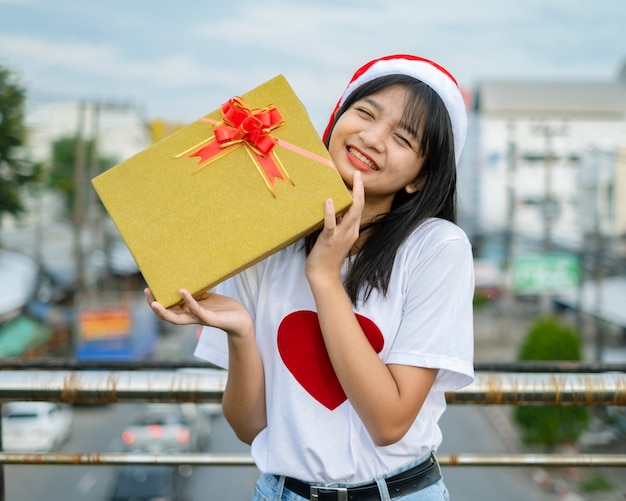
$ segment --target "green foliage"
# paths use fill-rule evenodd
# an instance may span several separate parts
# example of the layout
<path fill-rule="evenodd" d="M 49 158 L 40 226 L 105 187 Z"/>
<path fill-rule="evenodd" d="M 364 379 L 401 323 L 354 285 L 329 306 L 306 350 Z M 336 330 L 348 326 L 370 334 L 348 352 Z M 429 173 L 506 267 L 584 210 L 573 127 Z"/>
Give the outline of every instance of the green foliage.
<path fill-rule="evenodd" d="M 0 65 L 0 217 L 5 213 L 16 215 L 24 211 L 21 195 L 21 188 L 38 182 L 41 171 L 41 165 L 30 161 L 24 156 L 24 146 L 26 131 L 24 120 L 24 108 L 26 96 L 26 92 L 19 84 L 15 75 L 7 68 Z"/>
<path fill-rule="evenodd" d="M 557 317 L 546 316 L 537 318 L 521 344 L 518 357 L 522 361 L 581 361 L 581 340 L 573 328 L 567 324 L 560 321 Z"/>
<path fill-rule="evenodd" d="M 66 209 L 71 213 L 74 208 L 76 196 L 76 178 L 75 173 L 77 157 L 77 139 L 74 135 L 57 139 L 52 146 L 52 164 L 49 175 L 49 186 L 63 194 L 65 201 Z M 93 140 L 88 140 L 83 142 L 84 167 L 84 185 L 81 190 L 86 190 L 90 189 L 88 168 L 89 164 L 89 159 L 93 157 L 94 144 Z M 115 164 L 114 160 L 100 156 L 97 161 L 97 173 L 101 172 L 107 168 Z"/>
<path fill-rule="evenodd" d="M 488 305 L 490 301 L 490 299 L 488 295 L 482 292 L 476 291 L 473 298 L 473 307 L 478 309 L 484 307 Z"/>
<path fill-rule="evenodd" d="M 522 430 L 522 440 L 528 445 L 541 445 L 551 449 L 559 445 L 575 441 L 586 428 L 590 418 L 589 408 L 580 406 L 520 406 L 515 408 L 513 417 Z M 534 323 L 521 344 L 519 354 L 519 360 L 526 361 L 581 361 L 581 341 L 575 330 L 555 317 L 539 317 Z"/>
<path fill-rule="evenodd" d="M 528 445 L 539 445 L 551 450 L 560 445 L 575 442 L 581 434 L 587 427 L 589 420 L 589 410 L 585 407 L 543 406 L 520 406 L 515 408 L 514 414 L 515 420 L 522 429 L 522 441 Z"/>
<path fill-rule="evenodd" d="M 602 473 L 598 472 L 594 472 L 590 477 L 584 480 L 581 484 L 581 490 L 588 493 L 606 491 L 613 490 L 614 486 Z"/>

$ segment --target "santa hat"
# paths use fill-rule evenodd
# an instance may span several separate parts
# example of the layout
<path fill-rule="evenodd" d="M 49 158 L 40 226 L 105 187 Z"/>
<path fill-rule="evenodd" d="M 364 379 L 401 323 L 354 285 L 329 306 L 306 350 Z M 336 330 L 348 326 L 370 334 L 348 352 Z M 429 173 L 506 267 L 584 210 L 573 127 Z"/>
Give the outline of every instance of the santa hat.
<path fill-rule="evenodd" d="M 431 87 L 439 96 L 446 107 L 451 121 L 454 139 L 455 157 L 457 164 L 465 141 L 467 128 L 467 116 L 465 102 L 455 79 L 445 68 L 430 60 L 416 56 L 403 54 L 387 56 L 370 61 L 357 70 L 334 109 L 323 135 L 324 141 L 328 138 L 336 114 L 338 110 L 353 91 L 363 84 L 379 77 L 396 74 L 406 75 L 419 80 Z"/>

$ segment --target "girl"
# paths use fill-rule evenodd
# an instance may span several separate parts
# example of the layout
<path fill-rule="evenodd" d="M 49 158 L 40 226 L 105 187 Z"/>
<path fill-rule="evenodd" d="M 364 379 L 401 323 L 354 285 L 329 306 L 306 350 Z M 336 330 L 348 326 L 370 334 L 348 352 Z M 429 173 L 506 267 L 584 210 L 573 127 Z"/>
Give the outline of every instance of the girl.
<path fill-rule="evenodd" d="M 165 310 L 146 289 L 147 298 L 157 316 L 176 324 L 198 323 L 204 327 L 195 355 L 229 370 L 223 401 L 223 413 L 239 438 L 248 444 L 260 473 L 253 500 L 441 500 L 449 498 L 434 454 L 442 439 L 438 421 L 445 408 L 445 392 L 461 388 L 473 380 L 472 302 L 474 283 L 471 247 L 464 232 L 455 224 L 456 165 L 465 139 L 467 120 L 462 96 L 453 77 L 435 62 L 409 55 L 391 55 L 368 63 L 356 72 L 332 114 L 323 137 L 339 172 L 353 194 L 353 205 L 337 218 L 331 201 L 326 202 L 324 228 L 227 281 L 197 301 L 186 291 L 180 291 L 185 305 Z"/>

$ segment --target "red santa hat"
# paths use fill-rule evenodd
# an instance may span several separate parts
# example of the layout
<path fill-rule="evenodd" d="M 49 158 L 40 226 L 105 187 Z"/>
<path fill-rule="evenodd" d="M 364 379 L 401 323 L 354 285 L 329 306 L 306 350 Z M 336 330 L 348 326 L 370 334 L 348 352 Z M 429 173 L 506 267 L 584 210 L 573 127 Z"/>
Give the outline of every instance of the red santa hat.
<path fill-rule="evenodd" d="M 451 121 L 454 139 L 455 156 L 457 164 L 465 141 L 467 129 L 467 116 L 465 103 L 461 92 L 455 79 L 445 68 L 430 60 L 416 56 L 404 54 L 386 56 L 370 61 L 357 70 L 335 107 L 323 135 L 325 141 L 328 137 L 337 111 L 353 91 L 363 84 L 379 77 L 395 74 L 407 75 L 421 81 L 429 86 L 439 95 L 447 109 Z"/>

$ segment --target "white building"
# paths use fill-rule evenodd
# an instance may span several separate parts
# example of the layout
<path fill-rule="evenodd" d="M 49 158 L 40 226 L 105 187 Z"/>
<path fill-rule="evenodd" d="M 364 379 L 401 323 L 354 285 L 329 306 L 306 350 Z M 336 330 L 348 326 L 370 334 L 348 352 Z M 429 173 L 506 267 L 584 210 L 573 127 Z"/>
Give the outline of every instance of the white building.
<path fill-rule="evenodd" d="M 463 210 L 471 215 L 466 224 L 468 231 L 475 235 L 498 235 L 514 234 L 519 240 L 532 242 L 541 249 L 549 249 L 555 246 L 579 247 L 586 234 L 598 230 L 609 239 L 626 235 L 626 94 L 626 82 L 613 82 L 583 82 L 485 81 L 477 87 L 468 148 L 464 155 L 461 173 L 464 177 L 465 191 L 461 191 L 461 203 Z"/>
<path fill-rule="evenodd" d="M 102 155 L 116 157 L 121 161 L 143 149 L 151 143 L 146 122 L 138 108 L 130 104 L 114 102 L 102 102 L 96 100 L 84 102 L 54 102 L 37 104 L 28 108 L 26 116 L 26 124 L 29 131 L 29 143 L 37 160 L 50 160 L 52 142 L 61 138 L 70 136 L 74 137 L 80 132 L 84 140 L 97 139 L 98 148 Z"/>

